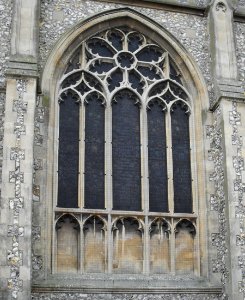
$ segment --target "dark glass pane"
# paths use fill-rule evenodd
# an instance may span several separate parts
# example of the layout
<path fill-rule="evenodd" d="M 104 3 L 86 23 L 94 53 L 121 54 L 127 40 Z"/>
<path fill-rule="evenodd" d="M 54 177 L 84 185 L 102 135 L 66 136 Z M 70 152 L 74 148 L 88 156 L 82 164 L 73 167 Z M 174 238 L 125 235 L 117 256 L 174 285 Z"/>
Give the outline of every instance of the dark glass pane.
<path fill-rule="evenodd" d="M 79 47 L 79 48 L 72 57 L 73 58 L 69 60 L 68 65 L 66 69 L 65 74 L 70 72 L 75 69 L 79 69 L 80 68 L 80 64 L 79 59 L 81 51 L 81 47 Z"/>
<path fill-rule="evenodd" d="M 141 190 L 140 143 L 140 111 L 138 105 L 134 105 L 137 101 L 136 96 L 128 91 L 123 91 L 116 97 L 117 103 L 114 103 L 112 107 L 112 132 L 113 136 L 112 141 L 112 151 L 113 173 L 113 209 L 118 210 L 141 210 Z"/>
<path fill-rule="evenodd" d="M 93 65 L 92 63 L 89 68 L 89 72 L 90 70 L 91 72 L 101 74 L 106 73 L 112 69 L 113 68 L 113 64 L 112 63 L 104 62 L 99 59 L 95 61 Z"/>
<path fill-rule="evenodd" d="M 62 83 L 62 87 L 63 89 L 72 86 L 70 85 L 74 85 L 81 79 L 82 73 L 82 71 L 78 71 L 74 73 L 69 75 Z"/>
<path fill-rule="evenodd" d="M 137 33 L 133 33 L 128 36 L 128 49 L 130 52 L 134 52 L 142 45 L 143 37 L 139 34 Z"/>
<path fill-rule="evenodd" d="M 150 62 L 158 62 L 162 56 L 162 50 L 159 50 L 161 49 L 156 47 L 150 46 L 146 46 L 148 47 L 145 47 L 136 54 L 136 58 L 137 57 L 139 61 Z"/>
<path fill-rule="evenodd" d="M 186 94 L 182 88 L 181 88 L 176 84 L 172 82 L 169 82 L 169 84 L 170 88 L 175 95 L 185 100 L 189 99 L 188 98 L 187 94 Z"/>
<path fill-rule="evenodd" d="M 174 193 L 174 202 L 175 212 L 180 213 L 192 213 L 192 190 L 191 185 L 192 181 L 191 176 L 190 153 L 189 126 L 189 117 L 186 113 L 186 110 L 180 103 L 176 105 L 171 114 L 172 140 L 173 166 Z"/>
<path fill-rule="evenodd" d="M 150 80 L 156 79 L 160 79 L 161 78 L 159 74 L 158 75 L 159 70 L 155 67 L 153 66 L 149 67 L 140 66 L 139 65 L 138 70 L 144 77 L 151 79 Z"/>
<path fill-rule="evenodd" d="M 111 93 L 116 87 L 120 87 L 120 84 L 123 80 L 123 76 L 122 72 L 119 68 L 117 69 L 109 76 L 107 80 L 108 86 L 108 87 Z"/>
<path fill-rule="evenodd" d="M 75 103 L 75 101 L 71 93 L 68 93 L 65 99 L 63 95 L 64 102 L 61 102 L 60 107 L 59 134 L 59 144 L 58 167 L 58 207 L 67 207 L 74 208 L 78 206 L 78 176 L 79 154 L 79 104 Z"/>
<path fill-rule="evenodd" d="M 167 170 L 166 147 L 166 137 L 165 118 L 165 114 L 162 107 L 156 103 L 152 104 L 149 109 L 147 114 L 148 120 L 148 153 L 149 175 L 149 207 L 150 211 L 155 212 L 168 212 L 168 187 Z"/>
<path fill-rule="evenodd" d="M 85 202 L 85 208 L 98 209 L 104 209 L 104 150 L 105 145 L 104 136 L 104 107 L 101 102 L 96 96 L 95 93 L 88 101 L 85 112 Z"/>
<path fill-rule="evenodd" d="M 122 46 L 123 34 L 120 32 L 116 30 L 114 30 L 109 33 L 108 38 L 111 43 L 118 51 L 122 50 Z"/>
<path fill-rule="evenodd" d="M 155 85 L 150 89 L 149 96 L 150 97 L 158 95 L 161 95 L 166 88 L 168 84 L 168 81 L 164 80 L 166 81 L 161 81 L 161 82 Z"/>
<path fill-rule="evenodd" d="M 106 42 L 100 39 L 96 38 L 93 38 L 89 40 L 87 44 L 92 53 L 96 55 L 97 53 L 99 56 L 106 57 L 113 57 L 114 53 L 113 50 L 110 45 Z"/>
<path fill-rule="evenodd" d="M 139 94 L 143 94 L 143 90 L 145 83 L 142 79 L 141 76 L 135 71 L 133 70 L 129 72 L 129 81 L 131 85 L 132 88 L 136 90 Z"/>
<path fill-rule="evenodd" d="M 180 84 L 182 84 L 181 81 L 181 76 L 179 72 L 177 72 L 173 65 L 170 63 L 170 77 L 173 81 L 174 80 Z"/>
<path fill-rule="evenodd" d="M 176 99 L 173 95 L 168 89 L 167 92 L 163 95 L 163 99 L 168 103 Z"/>
<path fill-rule="evenodd" d="M 135 63 L 135 59 L 133 55 L 130 53 L 126 51 L 123 51 L 119 53 L 117 57 L 117 61 L 120 67 L 124 69 L 132 68 L 134 63 Z"/>

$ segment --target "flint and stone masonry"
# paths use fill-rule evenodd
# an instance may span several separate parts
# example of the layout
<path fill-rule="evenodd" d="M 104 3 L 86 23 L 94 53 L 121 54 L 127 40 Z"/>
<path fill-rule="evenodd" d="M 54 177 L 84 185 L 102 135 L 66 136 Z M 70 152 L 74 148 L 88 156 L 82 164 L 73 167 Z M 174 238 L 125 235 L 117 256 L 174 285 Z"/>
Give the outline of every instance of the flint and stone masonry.
<path fill-rule="evenodd" d="M 219 299 L 242 300 L 245 296 L 245 172 L 244 166 L 245 152 L 244 138 L 245 134 L 245 97 L 244 93 L 245 71 L 245 0 L 147 0 L 141 1 L 113 0 L 0 0 L 0 186 L 0 299 L 6 300 L 107 299 L 118 300 L 185 299 L 212 300 Z M 74 53 L 88 38 L 113 26 L 140 30 L 142 24 L 142 33 L 164 48 L 175 61 L 183 77 L 189 93 L 193 98 L 193 110 L 196 117 L 190 125 L 192 152 L 193 205 L 197 210 L 191 215 L 162 215 L 150 222 L 152 216 L 148 213 L 144 220 L 139 211 L 135 216 L 126 211 L 114 216 L 111 212 L 107 214 L 102 210 L 85 212 L 76 208 L 71 209 L 57 208 L 57 175 L 58 93 L 60 80 Z M 188 227 L 194 239 L 193 254 L 190 246 L 186 256 L 193 257 L 194 273 L 175 272 L 176 258 L 173 254 L 169 263 L 171 272 L 163 274 L 152 274 L 150 265 L 159 262 L 155 247 L 153 261 L 149 260 L 151 234 L 155 228 L 151 224 L 162 224 L 160 217 L 167 220 L 164 237 L 171 237 L 169 247 L 174 250 L 178 242 L 173 238 L 179 234 L 176 225 L 179 221 L 192 222 L 192 227 Z M 113 243 L 120 234 L 117 225 L 125 220 L 137 225 L 137 234 L 143 237 L 144 248 L 141 256 L 135 251 L 134 259 L 143 258 L 142 274 L 113 274 L 115 264 Z M 103 236 L 107 243 L 108 267 L 104 273 L 86 273 L 83 263 L 86 259 L 85 244 L 95 240 L 87 234 L 92 227 L 95 238 Z M 112 197 L 110 173 L 110 165 L 105 157 L 106 199 Z M 71 244 L 65 251 L 62 238 L 56 233 L 65 223 L 64 235 L 78 245 L 75 251 Z M 76 272 L 59 272 L 60 266 L 73 264 L 68 261 L 75 257 L 78 267 Z M 142 176 L 142 197 L 148 193 L 147 177 Z M 88 253 L 96 258 L 102 254 L 99 248 Z M 81 64 L 85 62 L 85 51 L 79 59 Z M 101 235 L 94 229 L 102 225 Z M 139 245 L 138 240 L 134 239 L 131 246 Z M 126 235 L 122 228 L 121 244 Z M 106 135 L 110 136 L 110 128 L 105 128 Z M 92 215 L 94 223 L 86 223 Z M 167 149 L 167 158 L 171 156 L 171 150 Z M 168 192 L 172 193 L 170 182 Z M 144 134 L 140 135 L 144 143 Z"/>

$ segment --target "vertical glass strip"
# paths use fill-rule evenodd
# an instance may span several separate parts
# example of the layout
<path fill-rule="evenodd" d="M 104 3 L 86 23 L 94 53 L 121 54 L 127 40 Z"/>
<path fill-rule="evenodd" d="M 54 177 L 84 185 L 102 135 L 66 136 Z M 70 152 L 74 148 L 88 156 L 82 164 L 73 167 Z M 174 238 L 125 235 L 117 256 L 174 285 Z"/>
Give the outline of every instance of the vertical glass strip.
<path fill-rule="evenodd" d="M 189 116 L 186 112 L 186 110 L 179 102 L 172 111 L 171 116 L 172 140 L 173 167 L 174 193 L 174 211 L 177 213 L 192 213 L 192 182 L 191 175 L 190 152 L 189 123 Z"/>
<path fill-rule="evenodd" d="M 74 208 L 78 207 L 78 177 L 79 155 L 79 105 L 75 101 L 72 94 L 69 91 L 67 95 L 63 97 L 64 101 L 60 103 L 59 130 L 59 143 L 58 166 L 58 206 L 61 207 Z"/>
<path fill-rule="evenodd" d="M 166 137 L 165 114 L 162 107 L 155 102 L 150 108 L 147 113 L 148 123 L 148 155 L 149 177 L 149 210 L 152 212 L 168 212 L 168 185 L 167 170 L 166 147 Z"/>
<path fill-rule="evenodd" d="M 127 91 L 122 92 L 116 97 L 117 103 L 113 103 L 112 110 L 112 152 L 113 174 L 113 209 L 118 210 L 138 211 L 141 210 L 141 166 L 140 143 L 140 110 L 137 104 L 135 106 L 136 96 Z"/>
<path fill-rule="evenodd" d="M 105 209 L 104 192 L 105 176 L 104 166 L 105 160 L 104 155 L 105 142 L 104 138 L 105 134 L 104 126 L 105 120 L 105 109 L 100 100 L 98 100 L 95 93 L 89 100 L 85 110 L 85 202 L 85 208 L 96 209 Z"/>

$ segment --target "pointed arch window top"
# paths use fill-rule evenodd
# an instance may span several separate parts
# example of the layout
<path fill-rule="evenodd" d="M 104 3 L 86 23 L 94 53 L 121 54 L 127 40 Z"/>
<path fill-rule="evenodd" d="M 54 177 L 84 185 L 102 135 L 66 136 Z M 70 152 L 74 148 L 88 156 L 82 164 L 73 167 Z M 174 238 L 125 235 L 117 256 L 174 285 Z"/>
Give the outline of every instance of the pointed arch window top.
<path fill-rule="evenodd" d="M 70 89 L 80 98 L 82 103 L 88 94 L 95 92 L 101 97 L 112 98 L 121 89 L 130 89 L 135 93 L 138 98 L 145 96 L 151 97 L 159 94 L 165 103 L 175 100 L 180 100 L 188 101 L 189 96 L 183 85 L 181 75 L 177 68 L 174 64 L 167 51 L 155 43 L 149 38 L 142 34 L 127 27 L 106 30 L 87 39 L 76 51 L 69 63 L 60 84 L 60 95 Z"/>

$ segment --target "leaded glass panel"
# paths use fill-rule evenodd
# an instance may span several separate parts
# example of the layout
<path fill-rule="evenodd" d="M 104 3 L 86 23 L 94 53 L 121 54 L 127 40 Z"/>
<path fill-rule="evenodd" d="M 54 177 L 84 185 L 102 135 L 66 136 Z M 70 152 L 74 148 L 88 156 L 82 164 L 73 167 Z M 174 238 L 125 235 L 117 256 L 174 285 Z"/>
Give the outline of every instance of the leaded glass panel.
<path fill-rule="evenodd" d="M 126 211 L 135 210 L 133 211 L 141 210 L 141 186 L 140 137 L 140 112 L 135 95 L 127 90 L 123 90 L 115 96 L 112 108 L 112 161 L 113 171 L 112 175 L 113 179 L 113 209 L 118 210 L 128 210 Z"/>
<path fill-rule="evenodd" d="M 149 176 L 149 210 L 153 212 L 168 212 L 168 186 L 167 169 L 166 146 L 166 139 L 165 112 L 166 106 L 161 102 L 157 101 L 153 101 L 150 105 L 147 113 L 148 125 L 148 154 Z"/>
<path fill-rule="evenodd" d="M 190 97 L 183 85 L 182 76 L 168 52 L 142 33 L 134 31 L 127 27 L 108 29 L 98 33 L 84 41 L 75 51 L 60 82 L 59 100 L 61 104 L 60 117 L 60 129 L 58 179 L 58 205 L 65 207 L 77 207 L 79 202 L 81 209 L 91 210 L 111 208 L 115 210 L 134 211 L 142 211 L 154 213 L 180 213 L 187 213 L 192 212 L 192 195 L 191 160 L 189 130 L 189 121 L 191 110 Z M 66 103 L 68 99 L 73 99 L 73 102 Z M 142 125 L 145 119 L 147 124 Z M 144 203 L 147 198 L 148 204 Z"/>
<path fill-rule="evenodd" d="M 105 205 L 104 202 L 104 179 L 105 175 L 104 166 L 105 159 L 104 158 L 104 147 L 105 143 L 104 136 L 104 106 L 101 101 L 96 94 L 92 94 L 87 100 L 87 103 L 85 107 L 85 185 L 84 208 L 103 209 Z"/>
<path fill-rule="evenodd" d="M 79 105 L 71 92 L 70 91 L 67 95 L 63 95 L 63 100 L 60 104 L 59 132 L 59 145 L 58 168 L 58 207 L 78 207 L 78 183 L 79 161 Z"/>
<path fill-rule="evenodd" d="M 192 185 L 190 162 L 190 149 L 189 126 L 189 116 L 186 110 L 186 107 L 180 102 L 172 108 L 171 118 L 172 136 L 173 167 L 174 195 L 174 211 L 180 213 L 192 213 L 192 196 L 191 183 Z"/>

